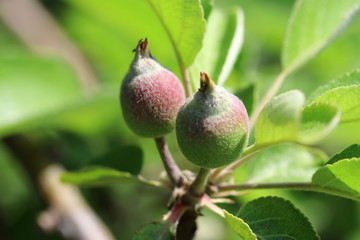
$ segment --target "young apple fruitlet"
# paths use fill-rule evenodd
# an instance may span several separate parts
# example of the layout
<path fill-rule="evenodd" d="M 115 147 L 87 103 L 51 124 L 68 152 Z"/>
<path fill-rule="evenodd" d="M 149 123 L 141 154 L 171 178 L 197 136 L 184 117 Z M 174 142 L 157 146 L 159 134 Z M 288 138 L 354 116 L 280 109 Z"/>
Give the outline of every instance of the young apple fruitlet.
<path fill-rule="evenodd" d="M 177 116 L 176 123 L 176 134 L 178 143 L 182 152 L 188 160 L 197 165 L 204 168 L 217 168 L 228 164 L 238 159 L 242 153 L 248 141 L 249 125 L 248 115 L 246 109 L 241 100 L 234 95 L 226 91 L 223 87 L 217 86 L 206 73 L 200 73 L 200 88 L 195 94 L 187 99 L 185 104 L 180 110 Z"/>
<path fill-rule="evenodd" d="M 158 62 L 151 54 L 149 48 L 147 39 L 144 41 L 140 40 L 136 48 L 134 60 L 132 62 L 129 70 L 122 83 L 120 94 L 120 99 L 123 115 L 126 122 L 130 129 L 140 136 L 145 137 L 157 137 L 162 136 L 170 132 L 174 129 L 175 122 L 178 111 L 185 101 L 185 96 L 183 87 L 178 78 L 170 71 L 158 63 Z"/>

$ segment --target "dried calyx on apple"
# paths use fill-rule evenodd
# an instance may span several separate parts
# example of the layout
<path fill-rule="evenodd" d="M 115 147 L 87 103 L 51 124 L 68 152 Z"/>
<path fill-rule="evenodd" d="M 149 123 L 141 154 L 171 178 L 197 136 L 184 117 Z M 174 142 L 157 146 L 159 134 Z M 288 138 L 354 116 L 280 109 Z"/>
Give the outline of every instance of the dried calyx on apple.
<path fill-rule="evenodd" d="M 185 96 L 183 87 L 176 75 L 164 67 L 151 55 L 147 39 L 143 41 L 141 39 L 136 47 L 134 60 L 132 62 L 129 70 L 122 82 L 120 94 L 120 99 L 123 115 L 126 122 L 130 129 L 138 135 L 144 137 L 160 137 L 170 132 L 174 129 L 175 121 L 178 112 L 185 100 Z"/>
<path fill-rule="evenodd" d="M 189 161 L 201 167 L 208 168 L 217 168 L 228 164 L 238 159 L 242 153 L 248 141 L 249 129 L 249 124 L 248 115 L 245 107 L 241 100 L 234 95 L 226 91 L 223 87 L 217 86 L 206 73 L 200 73 L 200 88 L 195 94 L 187 99 L 186 102 L 179 112 L 176 121 L 176 135 L 179 146 L 182 152 Z"/>

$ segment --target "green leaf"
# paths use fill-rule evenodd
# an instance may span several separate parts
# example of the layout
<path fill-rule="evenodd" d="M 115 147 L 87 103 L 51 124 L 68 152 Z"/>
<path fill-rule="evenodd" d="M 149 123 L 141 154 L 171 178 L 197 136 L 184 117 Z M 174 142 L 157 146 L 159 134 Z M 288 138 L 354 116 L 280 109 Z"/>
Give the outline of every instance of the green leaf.
<path fill-rule="evenodd" d="M 341 152 L 333 156 L 328 160 L 327 164 L 332 164 L 340 160 L 345 159 L 356 158 L 360 158 L 360 145 L 358 144 L 353 144 L 345 149 Z"/>
<path fill-rule="evenodd" d="M 244 35 L 244 14 L 241 8 L 236 7 L 232 9 L 213 8 L 208 20 L 207 27 L 203 42 L 203 46 L 190 68 L 190 73 L 193 85 L 196 88 L 199 84 L 199 72 L 205 72 L 219 85 L 223 85 L 230 74 L 234 64 L 240 52 L 242 46 Z"/>
<path fill-rule="evenodd" d="M 319 87 L 313 92 L 311 94 L 307 100 L 308 104 L 315 101 L 317 98 L 323 95 L 327 92 L 336 88 L 341 87 L 356 85 L 360 85 L 360 70 L 355 70 L 355 71 L 343 75 L 333 80 L 326 84 Z"/>
<path fill-rule="evenodd" d="M 309 221 L 299 210 L 295 208 L 293 204 L 286 200 L 276 197 L 263 197 L 249 202 L 240 209 L 239 217 L 245 221 L 256 235 L 258 239 L 270 240 L 277 239 L 288 239 L 305 240 L 320 239 Z"/>
<path fill-rule="evenodd" d="M 324 101 L 331 102 L 336 104 L 340 107 L 341 111 L 341 123 L 347 122 L 358 121 L 360 120 L 360 85 L 351 85 L 353 86 L 340 87 L 336 88 L 325 93 L 321 96 L 316 99 L 316 102 L 320 101 Z"/>
<path fill-rule="evenodd" d="M 305 100 L 304 94 L 297 90 L 294 90 L 281 94 L 275 97 L 267 104 L 265 106 L 259 116 L 255 128 L 255 132 L 256 144 L 265 144 L 278 143 L 286 141 L 291 141 L 295 140 L 297 136 L 297 132 L 300 127 L 301 110 L 304 104 Z"/>
<path fill-rule="evenodd" d="M 156 222 L 145 225 L 138 230 L 132 238 L 132 240 L 173 240 L 174 238 L 169 231 L 167 225 L 161 223 Z"/>
<path fill-rule="evenodd" d="M 340 120 L 341 114 L 340 110 L 336 105 L 326 102 L 316 102 L 307 106 L 303 109 L 302 116 L 302 120 L 300 132 L 299 134 L 300 142 L 308 143 L 308 144 L 317 142 L 322 139 L 330 133 L 338 124 Z"/>
<path fill-rule="evenodd" d="M 203 10 L 199 0 L 148 0 L 153 9 L 156 13 L 168 34 L 170 39 L 179 59 L 183 63 L 185 68 L 190 66 L 199 50 L 201 49 L 203 36 L 205 31 L 205 22 Z"/>
<path fill-rule="evenodd" d="M 40 120 L 44 121 L 48 117 L 62 111 L 81 98 L 82 94 L 82 90 L 76 79 L 76 76 L 72 69 L 62 62 L 54 59 L 44 59 L 23 54 L 10 57 L 0 57 L 0 129 L 0 136 L 21 130 L 31 124 L 41 124 Z"/>
<path fill-rule="evenodd" d="M 225 219 L 229 226 L 233 229 L 240 235 L 241 239 L 246 240 L 253 240 L 257 239 L 255 234 L 253 233 L 248 224 L 247 224 L 241 219 L 229 213 L 225 210 L 224 209 Z"/>
<path fill-rule="evenodd" d="M 353 158 L 349 159 L 345 159 L 338 161 L 333 164 L 329 164 L 321 168 L 316 171 L 312 178 L 312 184 L 323 189 L 332 191 L 337 192 L 336 196 L 337 195 L 353 199 L 360 201 L 360 183 L 359 179 L 360 173 L 360 158 Z"/>
<path fill-rule="evenodd" d="M 77 185 L 88 186 L 104 186 L 112 184 L 131 183 L 138 183 L 142 182 L 139 179 L 127 172 L 118 171 L 113 169 L 102 167 L 88 167 L 84 169 L 76 172 L 70 172 L 66 173 L 61 177 L 61 181 L 65 183 L 69 183 Z M 146 183 L 151 184 L 151 181 Z"/>
<path fill-rule="evenodd" d="M 325 85 L 320 87 L 312 93 L 309 99 L 309 102 L 319 102 L 324 101 L 332 103 L 338 105 L 341 111 L 341 122 L 360 121 L 360 97 L 359 99 L 360 92 L 360 73 L 358 70 L 351 73 L 342 76 L 337 79 L 332 81 Z"/>
<path fill-rule="evenodd" d="M 253 160 L 248 163 L 247 172 L 248 170 L 248 182 L 264 183 L 285 182 L 309 182 L 314 172 L 326 161 L 326 155 L 322 152 L 309 148 L 293 144 L 282 144 L 267 149 L 255 156 Z"/>
<path fill-rule="evenodd" d="M 135 54 L 131 52 L 136 46 L 140 38 L 148 38 L 151 52 L 160 62 L 168 68 L 177 73 L 177 67 L 176 57 L 172 49 L 171 43 L 167 39 L 168 37 L 156 15 L 152 9 L 146 1 L 142 0 L 136 2 L 125 0 L 108 1 L 88 0 L 63 0 L 67 5 L 66 16 L 61 18 L 61 25 L 81 49 L 89 60 L 93 63 L 92 66 L 101 82 L 111 82 L 119 85 L 121 81 L 129 70 L 129 65 Z"/>
<path fill-rule="evenodd" d="M 201 0 L 201 4 L 203 8 L 204 12 L 204 18 L 207 20 L 213 7 L 213 1 L 215 0 Z"/>
<path fill-rule="evenodd" d="M 346 26 L 350 19 L 360 7 L 360 0 L 345 0 L 341 1 L 335 0 L 298 0 L 295 5 L 288 24 L 282 54 L 282 62 L 283 68 L 292 71 L 304 64 L 313 58 L 333 40 L 340 30 Z"/>
<path fill-rule="evenodd" d="M 336 127 L 339 122 L 340 116 L 340 112 L 338 106 L 334 104 L 326 102 L 319 102 L 303 107 L 305 100 L 303 93 L 297 90 L 291 90 L 293 91 L 286 92 L 275 97 L 267 104 L 265 106 L 259 116 L 255 126 L 255 132 L 256 144 L 255 148 L 260 148 L 266 146 L 273 145 L 285 142 L 295 142 L 309 144 L 317 142 L 326 136 Z"/>

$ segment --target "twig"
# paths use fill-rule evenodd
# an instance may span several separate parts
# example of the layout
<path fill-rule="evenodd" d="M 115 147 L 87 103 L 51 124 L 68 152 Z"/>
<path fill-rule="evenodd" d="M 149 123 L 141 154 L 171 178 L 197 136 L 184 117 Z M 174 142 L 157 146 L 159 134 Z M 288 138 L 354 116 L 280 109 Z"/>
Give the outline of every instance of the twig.
<path fill-rule="evenodd" d="M 205 192 L 207 184 L 208 176 L 209 178 L 210 169 L 202 168 L 201 168 L 196 178 L 190 187 L 189 192 L 195 195 L 196 196 L 202 195 Z"/>
<path fill-rule="evenodd" d="M 38 53 L 43 54 L 49 54 L 59 56 L 66 60 L 71 66 L 73 66 L 79 77 L 79 81 L 86 93 L 90 93 L 96 90 L 97 81 L 91 68 L 82 54 L 53 18 L 38 1 L 32 0 L 6 0 L 4 1 L 0 1 L 0 16 L 8 26 L 29 48 Z"/>
<path fill-rule="evenodd" d="M 155 138 L 156 145 L 160 154 L 162 160 L 166 171 L 173 185 L 179 187 L 183 184 L 184 177 L 181 171 L 175 162 L 170 152 L 164 136 L 161 137 Z"/>
<path fill-rule="evenodd" d="M 324 193 L 351 199 L 359 201 L 360 197 L 356 196 L 343 192 L 331 189 L 319 187 L 310 183 L 298 182 L 291 182 L 287 183 L 249 183 L 229 185 L 219 185 L 218 187 L 218 191 L 220 192 L 239 191 L 253 189 L 278 189 L 299 190 L 310 191 Z"/>
<path fill-rule="evenodd" d="M 48 213 L 53 217 L 53 221 L 60 232 L 69 239 L 90 240 L 115 240 L 109 230 L 104 224 L 96 215 L 93 210 L 89 207 L 83 198 L 78 188 L 74 186 L 63 184 L 59 181 L 60 177 L 65 171 L 58 165 L 50 165 L 44 169 L 39 177 L 40 181 L 40 185 L 51 207 L 46 213 Z M 44 216 L 43 213 L 39 216 Z"/>

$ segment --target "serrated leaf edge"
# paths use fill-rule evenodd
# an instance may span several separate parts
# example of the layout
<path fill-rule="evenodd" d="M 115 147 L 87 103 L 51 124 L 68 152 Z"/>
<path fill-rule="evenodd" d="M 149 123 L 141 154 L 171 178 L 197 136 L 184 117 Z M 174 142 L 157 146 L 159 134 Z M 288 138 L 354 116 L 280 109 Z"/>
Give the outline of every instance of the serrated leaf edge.
<path fill-rule="evenodd" d="M 336 153 L 329 158 L 328 157 L 328 162 L 327 160 L 326 164 L 333 164 L 344 159 L 348 159 L 350 158 L 345 158 L 334 161 L 336 162 L 330 163 L 329 162 L 329 161 L 338 156 L 342 154 L 342 153 L 350 148 L 357 146 L 360 150 L 360 144 L 351 144 L 351 145 L 342 150 L 341 152 L 337 153 Z M 358 157 L 354 157 L 352 158 L 356 158 Z"/>
<path fill-rule="evenodd" d="M 351 75 L 360 75 L 360 69 L 355 69 L 354 71 L 343 74 L 325 84 L 322 85 L 316 88 L 310 95 L 307 100 L 307 103 L 308 105 L 314 102 L 319 97 L 323 95 L 328 91 L 342 86 L 359 85 L 359 84 L 354 83 L 352 84 L 336 86 L 337 87 L 330 88 L 328 87 L 335 83 L 339 81 L 344 81 L 345 76 L 346 77 L 348 78 L 353 76 Z M 319 95 L 315 94 L 319 92 L 321 92 L 321 94 Z M 324 89 L 326 90 L 321 90 Z M 359 77 L 360 79 L 360 76 Z"/>
<path fill-rule="evenodd" d="M 351 194 L 353 193 L 348 193 L 343 191 L 330 189 L 331 188 L 326 188 L 326 185 L 319 185 L 314 183 L 314 178 L 316 174 L 319 174 L 319 172 L 323 171 L 328 168 L 331 169 L 335 167 L 344 163 L 345 162 L 349 162 L 353 161 L 360 162 L 360 158 L 355 158 L 346 158 L 338 161 L 332 164 L 327 164 L 324 166 L 318 169 L 313 175 L 311 180 L 311 184 L 314 186 L 325 190 L 322 192 L 326 193 L 339 196 L 346 198 L 352 199 L 353 200 L 360 201 L 360 193 L 357 195 Z M 334 191 L 333 193 L 327 192 L 325 191 L 327 190 Z M 337 177 L 334 179 L 339 179 L 339 180 L 341 179 Z M 338 194 L 334 194 L 335 191 Z"/>
<path fill-rule="evenodd" d="M 306 221 L 310 226 L 311 229 L 315 234 L 317 238 L 318 239 L 320 240 L 320 238 L 318 234 L 310 221 L 305 215 L 305 214 L 298 209 L 291 201 L 280 197 L 274 196 L 265 196 L 253 200 L 247 203 L 243 206 L 242 206 L 240 210 L 246 206 L 248 204 L 255 201 L 259 201 L 265 199 L 276 199 L 281 200 L 290 204 L 294 209 L 296 211 L 302 216 L 304 217 Z"/>
<path fill-rule="evenodd" d="M 225 219 L 227 222 L 227 217 L 229 217 L 229 216 L 234 218 L 238 220 L 247 227 L 253 237 L 255 237 L 255 239 L 258 239 L 256 235 L 255 235 L 250 227 L 247 223 L 243 221 L 244 220 L 240 218 L 236 216 L 235 216 L 223 209 L 224 215 L 225 215 Z M 230 227 L 232 228 L 231 225 Z M 234 230 L 235 232 L 235 229 Z"/>
<path fill-rule="evenodd" d="M 301 125 L 300 127 L 298 131 L 298 138 L 300 143 L 304 143 L 311 144 L 315 143 L 326 137 L 327 135 L 331 133 L 331 131 L 335 129 L 336 126 L 340 123 L 341 117 L 341 110 L 338 104 L 332 102 L 324 101 L 320 101 L 316 102 L 312 102 L 311 104 L 307 105 L 302 109 L 301 113 L 303 113 L 304 109 L 308 107 L 310 107 L 314 105 L 318 105 L 325 104 L 330 105 L 334 107 L 336 107 L 337 111 L 330 121 L 323 130 L 323 132 L 322 130 L 323 136 L 316 138 L 306 139 L 306 136 L 302 136 Z M 302 118 L 301 120 L 301 124 L 302 124 Z"/>

